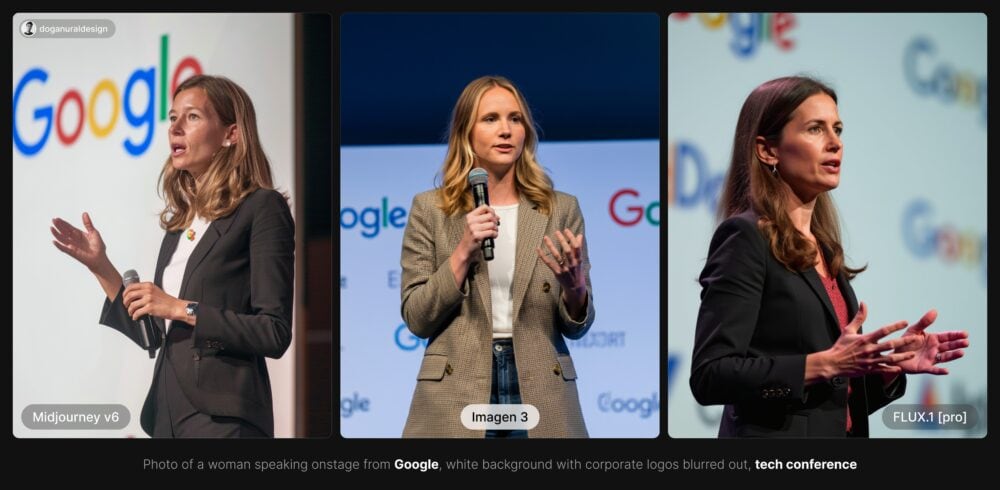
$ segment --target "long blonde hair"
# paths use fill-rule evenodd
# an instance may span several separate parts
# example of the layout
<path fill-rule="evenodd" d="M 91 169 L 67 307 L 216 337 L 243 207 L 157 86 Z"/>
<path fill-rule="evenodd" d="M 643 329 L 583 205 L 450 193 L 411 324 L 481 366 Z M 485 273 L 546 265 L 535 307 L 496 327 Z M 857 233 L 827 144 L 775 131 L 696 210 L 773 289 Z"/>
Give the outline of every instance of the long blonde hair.
<path fill-rule="evenodd" d="M 465 87 L 454 107 L 449 128 L 448 151 L 441 171 L 442 181 L 438 188 L 439 207 L 448 215 L 471 211 L 473 207 L 473 202 L 467 181 L 468 172 L 474 167 L 476 157 L 471 142 L 471 135 L 475 122 L 479 103 L 484 93 L 493 87 L 500 87 L 512 93 L 519 104 L 524 121 L 525 133 L 524 147 L 514 167 L 515 186 L 517 191 L 538 207 L 541 213 L 548 214 L 554 206 L 555 196 L 551 180 L 536 160 L 537 134 L 526 100 L 511 81 L 501 76 L 484 76 L 474 80 Z"/>
<path fill-rule="evenodd" d="M 174 92 L 174 98 L 184 90 L 198 88 L 204 91 L 213 109 L 224 126 L 235 124 L 239 135 L 234 145 L 220 148 L 215 154 L 197 191 L 194 177 L 188 171 L 175 169 L 172 164 L 172 157 L 168 157 L 160 174 L 161 194 L 165 201 L 165 208 L 160 214 L 161 227 L 168 231 L 181 230 L 192 222 L 196 214 L 207 220 L 213 220 L 231 214 L 248 195 L 260 188 L 269 189 L 273 188 L 270 164 L 260 144 L 253 103 L 245 91 L 235 83 L 224 77 L 204 75 L 196 75 L 181 83 Z"/>
<path fill-rule="evenodd" d="M 804 100 L 815 94 L 826 93 L 837 103 L 836 93 L 826 85 L 809 77 L 783 77 L 763 83 L 748 96 L 740 112 L 735 133 L 731 161 L 719 204 L 718 217 L 724 219 L 751 209 L 759 216 L 758 227 L 768 239 L 770 248 L 778 261 L 791 271 L 805 271 L 815 264 L 817 249 L 793 224 L 786 208 L 786 199 L 791 190 L 779 175 L 772 175 L 771 168 L 760 160 L 755 150 L 757 136 L 763 136 L 769 143 L 778 144 L 782 130 L 791 118 L 793 112 Z M 846 265 L 842 245 L 839 219 L 835 204 L 828 191 L 817 196 L 811 219 L 811 230 L 817 241 L 830 254 L 826 258 L 833 277 L 843 272 L 850 280 L 867 268 L 852 268 Z"/>

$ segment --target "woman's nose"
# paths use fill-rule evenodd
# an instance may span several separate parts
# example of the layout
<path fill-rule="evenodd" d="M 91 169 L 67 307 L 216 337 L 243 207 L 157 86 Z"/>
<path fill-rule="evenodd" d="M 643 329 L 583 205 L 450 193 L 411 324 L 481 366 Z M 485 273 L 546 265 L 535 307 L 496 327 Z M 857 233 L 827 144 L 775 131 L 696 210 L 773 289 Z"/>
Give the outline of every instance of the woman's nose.
<path fill-rule="evenodd" d="M 500 132 L 501 136 L 509 136 L 511 133 L 511 127 L 509 122 L 505 120 L 501 120 L 500 127 Z"/>

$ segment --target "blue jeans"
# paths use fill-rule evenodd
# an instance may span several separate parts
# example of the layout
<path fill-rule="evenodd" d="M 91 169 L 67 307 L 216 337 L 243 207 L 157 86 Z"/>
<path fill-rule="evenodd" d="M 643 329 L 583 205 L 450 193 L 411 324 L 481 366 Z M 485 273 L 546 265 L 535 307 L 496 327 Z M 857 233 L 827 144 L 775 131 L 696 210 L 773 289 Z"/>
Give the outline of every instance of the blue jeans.
<path fill-rule="evenodd" d="M 495 339 L 493 343 L 493 369 L 490 404 L 522 404 L 519 386 L 518 373 L 515 361 L 513 343 L 512 339 Z M 527 430 L 502 430 L 488 429 L 484 438 L 527 438 Z"/>

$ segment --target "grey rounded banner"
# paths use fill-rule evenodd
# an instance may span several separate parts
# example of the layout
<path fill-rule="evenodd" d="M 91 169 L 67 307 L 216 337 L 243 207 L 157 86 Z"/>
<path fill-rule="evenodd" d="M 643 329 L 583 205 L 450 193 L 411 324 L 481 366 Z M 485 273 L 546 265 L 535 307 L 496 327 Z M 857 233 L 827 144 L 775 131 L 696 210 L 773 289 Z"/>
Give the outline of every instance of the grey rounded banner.
<path fill-rule="evenodd" d="M 129 411 L 124 405 L 116 404 L 34 404 L 26 406 L 22 412 L 22 422 L 27 429 L 38 430 L 112 430 L 125 428 L 129 424 L 131 416 Z"/>
<path fill-rule="evenodd" d="M 886 428 L 898 430 L 969 430 L 975 428 L 978 424 L 979 418 L 977 409 L 973 405 L 959 404 L 921 405 L 916 404 L 900 404 L 887 406 L 881 415 Z"/>
<path fill-rule="evenodd" d="M 20 25 L 21 36 L 28 38 L 111 38 L 115 32 L 115 26 L 112 21 L 105 19 L 26 19 Z"/>

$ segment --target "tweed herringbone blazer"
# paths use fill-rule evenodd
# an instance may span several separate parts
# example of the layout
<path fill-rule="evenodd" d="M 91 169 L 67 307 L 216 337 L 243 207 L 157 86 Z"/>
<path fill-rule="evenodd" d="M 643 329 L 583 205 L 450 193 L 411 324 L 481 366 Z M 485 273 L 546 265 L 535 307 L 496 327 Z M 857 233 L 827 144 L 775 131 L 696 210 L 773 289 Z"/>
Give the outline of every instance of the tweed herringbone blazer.
<path fill-rule="evenodd" d="M 414 335 L 429 339 L 417 378 L 403 437 L 451 437 L 482 438 L 486 431 L 465 429 L 460 420 L 460 413 L 467 404 L 489 404 L 492 378 L 492 311 L 488 268 L 479 251 L 470 266 L 461 291 L 456 285 L 448 260 L 463 235 L 464 213 L 448 216 L 438 207 L 436 190 L 419 194 L 414 198 L 404 235 L 401 258 L 402 274 L 402 317 Z M 561 299 L 561 288 L 553 273 L 537 256 L 536 247 L 543 246 L 543 236 L 553 238 L 555 230 L 570 229 L 576 234 L 584 233 L 584 220 L 576 198 L 557 191 L 554 209 L 545 216 L 522 195 L 518 209 L 515 268 L 513 279 L 513 342 L 522 402 L 536 407 L 541 415 L 538 425 L 527 434 L 533 438 L 588 437 L 576 387 L 577 375 L 564 338 L 578 339 L 586 333 L 594 321 L 595 313 L 589 272 L 590 266 L 585 237 L 582 252 L 588 294 L 586 318 L 579 322 L 570 318 Z"/>

